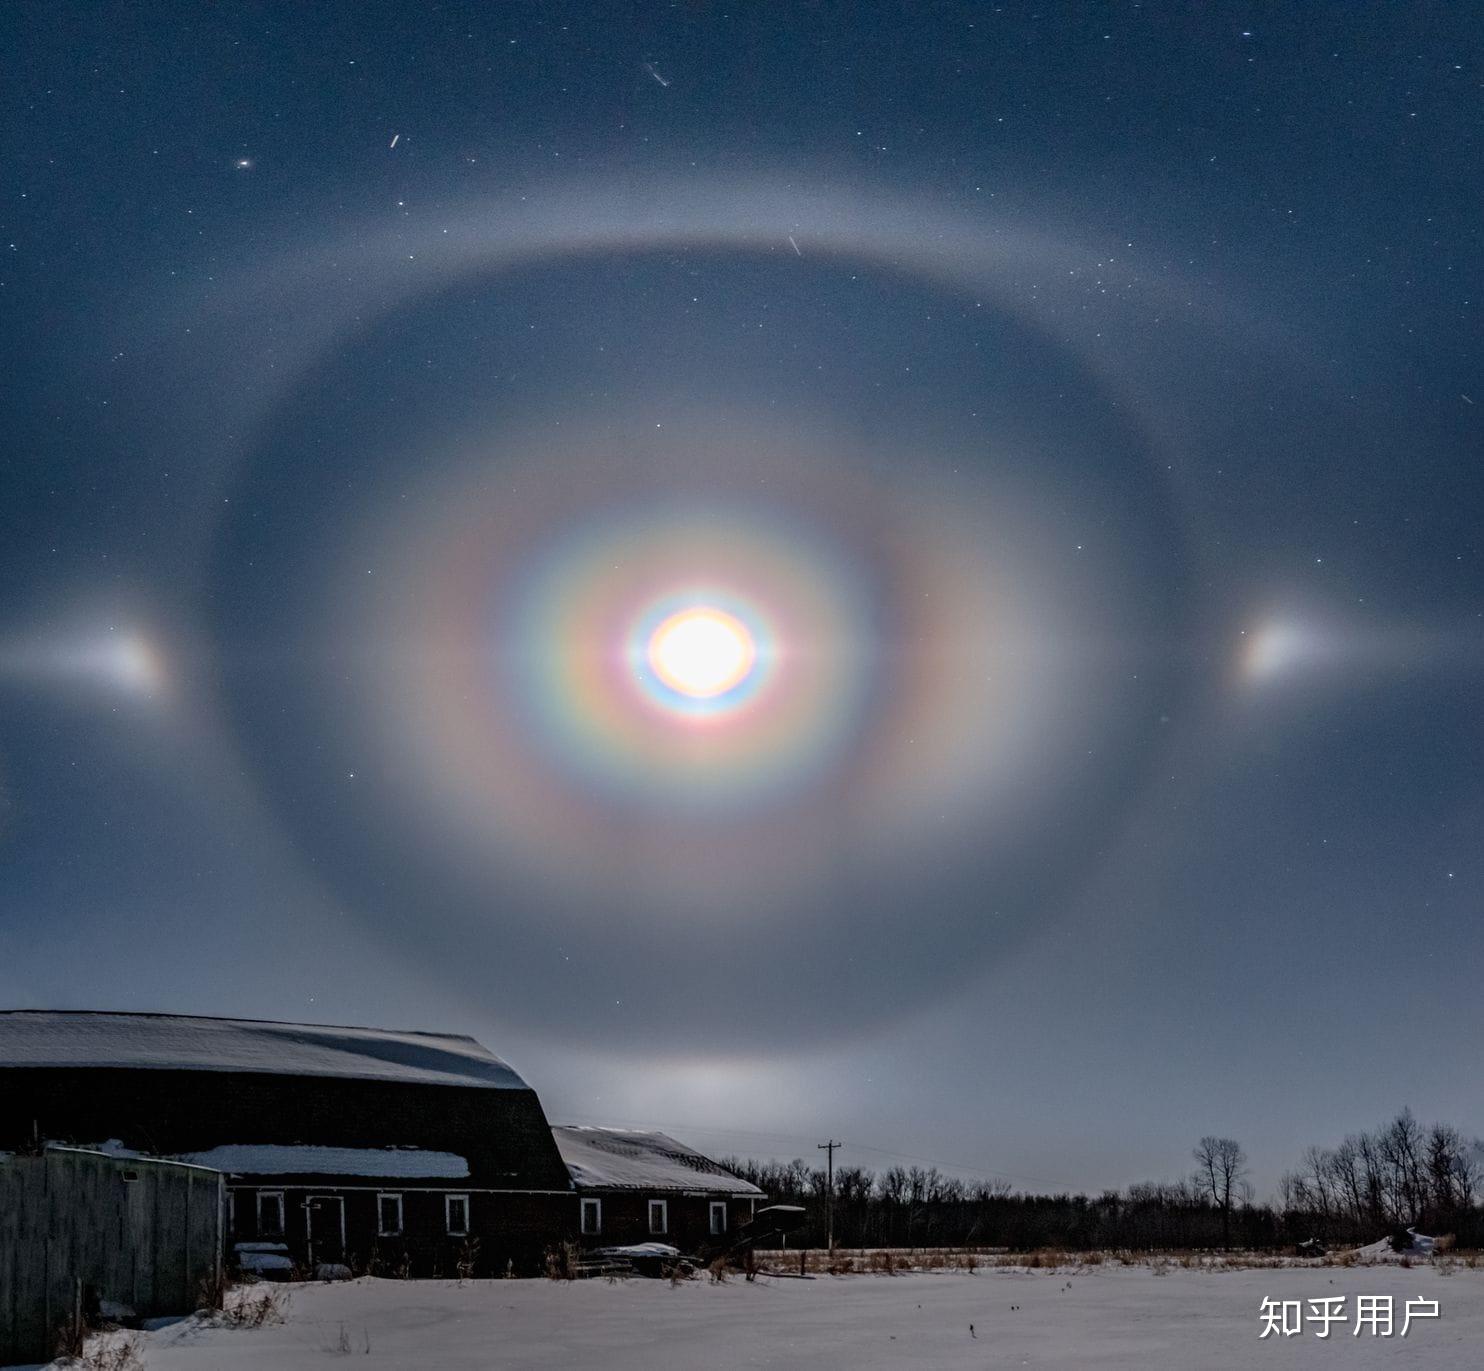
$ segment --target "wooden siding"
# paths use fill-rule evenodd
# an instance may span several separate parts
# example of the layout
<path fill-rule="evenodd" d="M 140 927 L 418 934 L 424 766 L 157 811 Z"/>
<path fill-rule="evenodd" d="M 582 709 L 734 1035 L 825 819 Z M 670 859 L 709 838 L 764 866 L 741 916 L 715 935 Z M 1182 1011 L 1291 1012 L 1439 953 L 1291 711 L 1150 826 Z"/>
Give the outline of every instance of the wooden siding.
<path fill-rule="evenodd" d="M 601 1233 L 580 1235 L 581 1246 L 592 1248 L 656 1241 L 672 1244 L 686 1254 L 698 1254 L 728 1246 L 739 1227 L 750 1219 L 755 1199 L 725 1195 L 689 1195 L 672 1192 L 606 1191 L 588 1189 L 581 1192 L 581 1198 L 601 1200 Z M 648 1208 L 651 1199 L 667 1202 L 668 1231 L 662 1235 L 650 1232 Z M 710 1205 L 713 1201 L 727 1204 L 727 1234 L 710 1234 Z M 579 1214 L 577 1196 L 572 1201 L 570 1226 L 575 1237 Z"/>
<path fill-rule="evenodd" d="M 220 1173 L 168 1163 L 121 1160 L 88 1153 L 51 1150 L 43 1156 L 18 1156 L 0 1162 L 0 1363 L 49 1361 L 57 1349 L 58 1333 L 74 1319 L 79 1301 L 84 1312 L 95 1311 L 100 1300 L 127 1308 L 140 1318 L 189 1313 L 201 1305 L 206 1288 L 219 1280 L 222 1248 L 223 1179 Z"/>
<path fill-rule="evenodd" d="M 468 1275 L 537 1274 L 542 1268 L 547 1249 L 560 1241 L 576 1201 L 570 1193 L 534 1194 L 462 1189 L 453 1183 L 416 1187 L 358 1182 L 351 1186 L 336 1178 L 321 1178 L 318 1183 L 287 1186 L 264 1178 L 250 1184 L 232 1183 L 234 1221 L 228 1242 L 283 1242 L 295 1262 L 307 1275 L 318 1262 L 343 1260 L 353 1271 L 383 1275 L 456 1276 L 464 1266 Z M 344 1252 L 331 1252 L 323 1240 L 312 1241 L 311 1203 L 319 1197 L 333 1198 L 344 1211 Z M 284 1232 L 259 1231 L 259 1192 L 284 1193 Z M 402 1231 L 396 1235 L 378 1232 L 378 1198 L 382 1195 L 402 1196 Z M 452 1236 L 446 1229 L 446 1196 L 468 1196 L 469 1234 Z"/>

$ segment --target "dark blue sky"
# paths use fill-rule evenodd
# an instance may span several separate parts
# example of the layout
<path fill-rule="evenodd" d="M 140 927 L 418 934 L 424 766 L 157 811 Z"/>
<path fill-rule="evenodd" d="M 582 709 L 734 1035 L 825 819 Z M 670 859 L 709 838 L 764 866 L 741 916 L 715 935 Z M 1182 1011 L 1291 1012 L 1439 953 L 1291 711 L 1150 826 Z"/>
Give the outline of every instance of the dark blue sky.
<path fill-rule="evenodd" d="M 1311 1142 L 1330 1141 L 1404 1106 L 1479 1133 L 1484 791 L 1479 167 L 1484 23 L 1452 5 L 691 5 L 13 6 L 5 18 L 1 288 L 5 439 L 0 455 L 0 1001 L 13 1006 L 148 1008 L 473 1031 L 537 1082 L 554 1118 L 667 1124 L 715 1150 L 798 1152 L 819 1136 L 1009 1175 L 1024 1184 L 1104 1185 L 1178 1173 L 1201 1133 L 1241 1137 L 1265 1186 Z M 766 650 L 755 692 L 702 737 L 620 670 L 627 614 L 725 590 Z"/>

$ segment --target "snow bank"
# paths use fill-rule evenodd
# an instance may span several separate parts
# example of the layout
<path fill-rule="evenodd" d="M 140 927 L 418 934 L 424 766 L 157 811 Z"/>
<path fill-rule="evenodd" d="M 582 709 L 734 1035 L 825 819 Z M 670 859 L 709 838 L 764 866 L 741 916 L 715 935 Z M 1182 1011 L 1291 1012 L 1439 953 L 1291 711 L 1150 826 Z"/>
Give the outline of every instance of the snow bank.
<path fill-rule="evenodd" d="M 244 1242 L 235 1245 L 234 1252 L 238 1266 L 243 1271 L 258 1274 L 273 1272 L 287 1272 L 293 1270 L 293 1264 L 285 1244 L 266 1242 Z"/>
<path fill-rule="evenodd" d="M 596 1249 L 595 1255 L 631 1258 L 678 1258 L 680 1254 L 679 1249 L 671 1245 L 657 1242 L 645 1242 L 641 1243 L 606 1247 Z"/>
<path fill-rule="evenodd" d="M 1431 1236 L 1418 1234 L 1415 1229 L 1410 1227 L 1405 1230 L 1411 1238 L 1411 1245 L 1400 1252 L 1394 1250 L 1389 1237 L 1355 1249 L 1352 1255 L 1358 1260 L 1364 1262 L 1400 1262 L 1403 1258 L 1428 1257 L 1434 1253 L 1436 1240 Z"/>

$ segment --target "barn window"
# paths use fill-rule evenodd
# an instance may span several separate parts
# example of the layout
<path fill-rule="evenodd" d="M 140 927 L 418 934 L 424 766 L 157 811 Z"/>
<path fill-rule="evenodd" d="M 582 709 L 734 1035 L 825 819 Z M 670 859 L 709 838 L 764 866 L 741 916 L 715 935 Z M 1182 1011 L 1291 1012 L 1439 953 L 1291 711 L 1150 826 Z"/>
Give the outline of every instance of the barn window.
<path fill-rule="evenodd" d="M 460 1194 L 450 1194 L 445 1196 L 446 1230 L 450 1236 L 466 1236 L 469 1231 L 469 1196 Z"/>
<path fill-rule="evenodd" d="M 651 1199 L 648 1204 L 649 1232 L 653 1234 L 664 1234 L 668 1232 L 668 1208 L 667 1201 Z"/>
<path fill-rule="evenodd" d="M 229 1234 L 235 1234 L 237 1230 L 236 1209 L 236 1192 L 229 1190 L 227 1194 L 227 1225 Z"/>
<path fill-rule="evenodd" d="M 283 1192 L 267 1191 L 258 1191 L 257 1198 L 258 1234 L 262 1238 L 283 1236 L 285 1229 Z"/>
<path fill-rule="evenodd" d="M 403 1198 L 401 1194 L 384 1194 L 377 1195 L 378 1236 L 400 1236 L 403 1231 Z"/>
<path fill-rule="evenodd" d="M 714 1236 L 725 1234 L 727 1227 L 727 1207 L 724 1201 L 719 1202 L 714 1201 L 709 1204 L 710 1228 L 710 1234 Z"/>
<path fill-rule="evenodd" d="M 581 1202 L 581 1232 L 585 1235 L 598 1235 L 602 1232 L 601 1213 L 601 1200 L 594 1198 L 583 1198 Z"/>

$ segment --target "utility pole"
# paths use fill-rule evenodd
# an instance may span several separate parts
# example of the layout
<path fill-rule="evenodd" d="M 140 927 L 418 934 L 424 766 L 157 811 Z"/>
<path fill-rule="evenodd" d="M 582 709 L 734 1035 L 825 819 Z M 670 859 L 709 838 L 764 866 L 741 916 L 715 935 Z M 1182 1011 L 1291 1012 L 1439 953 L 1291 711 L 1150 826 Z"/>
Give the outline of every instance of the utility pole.
<path fill-rule="evenodd" d="M 832 1253 L 834 1244 L 833 1223 L 833 1152 L 844 1144 L 832 1139 L 824 1144 L 817 1145 L 817 1150 L 827 1150 L 827 1251 Z"/>

